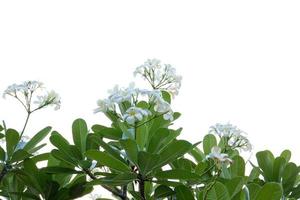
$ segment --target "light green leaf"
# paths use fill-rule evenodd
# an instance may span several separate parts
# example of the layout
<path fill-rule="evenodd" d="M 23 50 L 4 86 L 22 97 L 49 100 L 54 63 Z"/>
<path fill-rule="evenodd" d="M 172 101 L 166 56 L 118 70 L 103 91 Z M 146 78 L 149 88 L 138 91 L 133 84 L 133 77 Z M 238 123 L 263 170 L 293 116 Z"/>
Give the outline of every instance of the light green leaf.
<path fill-rule="evenodd" d="M 8 159 L 10 159 L 16 147 L 19 142 L 19 135 L 17 131 L 13 129 L 8 129 L 6 132 L 6 147 Z"/>
<path fill-rule="evenodd" d="M 203 148 L 205 155 L 208 155 L 211 151 L 212 147 L 217 146 L 217 141 L 215 136 L 211 134 L 207 134 L 207 136 L 206 134 L 203 140 Z"/>
<path fill-rule="evenodd" d="M 231 179 L 232 178 L 240 176 L 244 176 L 245 172 L 245 163 L 244 159 L 240 156 L 236 156 L 233 159 L 232 158 L 233 162 L 228 169 L 231 175 Z"/>
<path fill-rule="evenodd" d="M 135 164 L 139 163 L 138 162 L 138 149 L 137 145 L 135 141 L 130 139 L 126 139 L 124 140 L 120 140 L 120 143 L 124 149 L 126 153 L 126 154 L 131 162 Z"/>
<path fill-rule="evenodd" d="M 262 169 L 264 178 L 265 178 L 265 181 L 272 181 L 273 179 L 273 171 L 274 157 L 272 153 L 270 151 L 266 150 L 267 151 L 262 151 L 257 153 L 256 156 L 259 167 Z"/>
<path fill-rule="evenodd" d="M 291 157 L 291 151 L 289 150 L 285 150 L 281 153 L 280 157 L 282 157 L 286 159 L 286 162 L 289 162 Z"/>
<path fill-rule="evenodd" d="M 268 182 L 270 183 L 266 183 L 257 194 L 255 200 L 280 200 L 282 196 L 282 189 L 279 183 L 274 183 Z"/>
<path fill-rule="evenodd" d="M 32 149 L 48 135 L 52 128 L 49 126 L 41 130 L 30 139 L 26 144 L 23 149 L 27 151 L 31 150 Z"/>
<path fill-rule="evenodd" d="M 160 154 L 160 159 L 156 166 L 157 167 L 161 167 L 184 155 L 186 153 L 191 150 L 192 145 L 188 142 L 184 140 L 175 140 L 169 144 Z"/>
<path fill-rule="evenodd" d="M 86 151 L 86 143 L 88 131 L 86 122 L 82 119 L 77 119 L 73 122 L 72 127 L 72 131 L 73 139 L 75 146 L 79 149 L 82 154 Z"/>
<path fill-rule="evenodd" d="M 230 200 L 230 196 L 228 191 L 227 190 L 225 185 L 219 182 L 216 182 L 210 190 L 206 193 L 207 197 L 207 199 L 205 200 Z"/>
<path fill-rule="evenodd" d="M 95 150 L 89 150 L 85 153 L 87 157 L 93 160 L 95 160 L 99 162 L 99 163 L 108 167 L 114 170 L 122 172 L 129 172 L 130 170 L 129 166 L 128 166 L 122 162 L 106 152 L 103 152 Z"/>

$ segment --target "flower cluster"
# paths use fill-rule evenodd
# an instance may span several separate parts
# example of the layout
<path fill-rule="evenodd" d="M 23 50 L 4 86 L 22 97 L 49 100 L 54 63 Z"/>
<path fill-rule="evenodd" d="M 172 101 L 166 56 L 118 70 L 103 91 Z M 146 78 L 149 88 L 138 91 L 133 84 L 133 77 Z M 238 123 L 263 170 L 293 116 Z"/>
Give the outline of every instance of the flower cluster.
<path fill-rule="evenodd" d="M 246 151 L 250 151 L 252 150 L 252 146 L 250 142 L 246 136 L 246 133 L 235 126 L 229 123 L 225 124 L 218 123 L 215 125 L 210 127 L 210 133 L 216 134 L 221 138 L 223 137 L 227 142 L 227 143 L 231 148 L 236 149 L 240 149 Z"/>
<path fill-rule="evenodd" d="M 165 120 L 173 121 L 173 112 L 170 104 L 165 100 L 163 96 L 163 92 L 173 92 L 166 88 L 172 89 L 172 87 L 176 85 L 176 89 L 177 93 L 181 84 L 179 80 L 179 76 L 175 76 L 175 69 L 170 67 L 169 65 L 165 65 L 165 72 L 159 71 L 158 70 L 160 67 L 160 61 L 153 59 L 145 62 L 144 66 L 146 71 L 149 70 L 149 78 L 147 74 L 147 80 L 152 80 L 155 82 L 149 82 L 152 86 L 156 86 L 151 89 L 152 90 L 136 88 L 134 83 L 131 83 L 127 88 L 119 87 L 117 84 L 113 89 L 108 91 L 109 95 L 106 99 L 101 99 L 97 101 L 98 107 L 93 111 L 96 113 L 101 112 L 106 113 L 111 112 L 115 114 L 119 118 L 131 125 L 143 120 L 150 116 L 155 115 L 162 115 Z M 149 106 L 146 108 L 142 108 L 137 105 L 141 101 L 146 101 Z M 163 84 L 158 84 L 157 81 L 159 76 L 161 76 Z M 138 67 L 135 72 L 136 75 L 141 68 L 142 67 Z M 166 86 L 167 88 L 163 87 Z"/>
<path fill-rule="evenodd" d="M 153 89 L 158 89 L 167 91 L 174 96 L 177 95 L 179 90 L 181 86 L 181 83 L 182 77 L 176 74 L 176 69 L 169 64 L 161 64 L 160 60 L 154 59 L 148 59 L 144 64 L 136 68 L 135 72 L 134 73 L 135 76 L 139 75 L 149 82 Z"/>
<path fill-rule="evenodd" d="M 49 106 L 55 106 L 55 110 L 59 109 L 61 103 L 59 95 L 56 92 L 52 91 L 48 91 L 43 87 L 43 83 L 42 83 L 38 81 L 26 81 L 21 84 L 13 84 L 7 87 L 3 94 L 4 99 L 7 96 L 11 96 L 17 99 L 23 106 L 26 110 L 28 112 L 32 112 L 39 109 Z M 32 103 L 36 104 L 35 108 L 31 108 L 33 107 Z"/>

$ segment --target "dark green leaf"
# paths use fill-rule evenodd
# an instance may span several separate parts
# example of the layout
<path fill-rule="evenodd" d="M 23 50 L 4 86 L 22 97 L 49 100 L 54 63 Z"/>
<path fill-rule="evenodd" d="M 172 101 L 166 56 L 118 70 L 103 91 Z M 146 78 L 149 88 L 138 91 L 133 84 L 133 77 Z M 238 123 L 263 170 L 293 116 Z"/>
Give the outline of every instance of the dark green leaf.
<path fill-rule="evenodd" d="M 173 195 L 175 193 L 171 188 L 164 185 L 162 185 L 158 186 L 155 190 L 154 194 L 154 198 L 158 199 L 159 198 L 163 198 Z"/>
<path fill-rule="evenodd" d="M 30 154 L 26 151 L 22 150 L 24 149 L 20 149 L 15 152 L 13 154 L 10 160 L 10 163 L 12 163 L 20 161 L 25 159 L 31 156 L 31 154 Z"/>
<path fill-rule="evenodd" d="M 179 169 L 174 169 L 170 170 L 162 171 L 156 173 L 154 176 L 159 179 L 172 179 L 187 180 L 191 180 L 200 178 L 200 176 L 187 170 Z"/>
<path fill-rule="evenodd" d="M 181 185 L 176 187 L 175 186 L 176 198 L 178 200 L 194 200 L 194 196 L 191 190 L 187 187 L 183 185 Z"/>
<path fill-rule="evenodd" d="M 155 154 L 149 154 L 151 153 L 141 151 L 141 152 L 138 153 L 138 166 L 140 171 L 142 175 L 146 175 L 153 170 L 154 166 L 156 166 L 158 161 L 159 161 L 159 155 Z"/>

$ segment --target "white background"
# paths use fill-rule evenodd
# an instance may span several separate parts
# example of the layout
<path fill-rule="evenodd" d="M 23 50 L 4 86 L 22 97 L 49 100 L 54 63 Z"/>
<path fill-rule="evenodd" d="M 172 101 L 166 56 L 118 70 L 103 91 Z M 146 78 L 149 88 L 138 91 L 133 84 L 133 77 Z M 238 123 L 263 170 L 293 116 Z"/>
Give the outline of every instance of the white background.
<path fill-rule="evenodd" d="M 43 81 L 48 88 L 55 89 L 62 96 L 62 109 L 55 112 L 50 109 L 35 113 L 25 134 L 30 135 L 49 124 L 70 139 L 71 122 L 78 117 L 83 117 L 90 125 L 97 123 L 107 124 L 107 120 L 100 114 L 93 114 L 97 99 L 106 97 L 106 91 L 116 84 L 126 86 L 133 78 L 132 71 L 148 58 L 157 58 L 174 66 L 183 77 L 183 85 L 179 95 L 174 101 L 174 108 L 182 113 L 182 118 L 175 124 L 184 128 L 182 137 L 194 142 L 201 140 L 211 124 L 218 122 L 231 122 L 247 132 L 254 146 L 254 152 L 268 148 L 277 154 L 282 150 L 287 148 L 293 151 L 293 160 L 300 163 L 299 129 L 300 121 L 300 80 L 299 75 L 300 59 L 300 1 L 240 1 L 177 1 L 173 0 L 143 1 L 74 1 L 42 1 L 0 1 L 0 88 L 2 92 L 8 84 L 33 79 Z M 11 99 L 0 99 L 0 119 L 5 119 L 8 126 L 21 129 L 25 115 L 21 106 Z"/>

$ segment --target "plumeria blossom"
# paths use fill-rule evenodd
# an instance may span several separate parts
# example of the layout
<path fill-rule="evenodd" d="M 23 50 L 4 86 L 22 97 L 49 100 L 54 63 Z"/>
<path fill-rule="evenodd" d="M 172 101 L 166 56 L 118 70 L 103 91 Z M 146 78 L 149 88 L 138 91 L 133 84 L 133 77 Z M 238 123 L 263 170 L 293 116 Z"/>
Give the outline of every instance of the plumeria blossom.
<path fill-rule="evenodd" d="M 234 149 L 240 149 L 246 151 L 250 151 L 252 150 L 252 146 L 250 142 L 246 136 L 246 133 L 235 126 L 229 123 L 225 124 L 218 123 L 215 125 L 210 127 L 210 133 L 217 134 L 220 138 L 223 137 L 225 138 L 228 143 L 229 146 Z"/>
<path fill-rule="evenodd" d="M 97 106 L 98 106 L 94 111 L 94 113 L 102 112 L 115 111 L 115 106 L 114 102 L 110 101 L 112 100 L 106 99 L 101 99 L 97 101 Z"/>
<path fill-rule="evenodd" d="M 171 106 L 163 97 L 162 92 L 167 92 L 173 94 L 177 94 L 179 89 L 181 85 L 181 77 L 176 74 L 176 69 L 168 65 L 162 65 L 159 60 L 155 59 L 149 59 L 141 66 L 136 69 L 134 73 L 136 75 L 142 75 L 151 85 L 153 89 L 142 89 L 135 87 L 135 83 L 130 83 L 127 88 L 121 87 L 117 85 L 112 89 L 108 91 L 109 95 L 106 99 L 101 99 L 97 101 L 97 107 L 94 111 L 94 113 L 102 112 L 107 114 L 108 112 L 112 111 L 115 116 L 120 119 L 125 121 L 129 124 L 133 124 L 139 121 L 142 121 L 143 118 L 152 115 L 162 115 L 165 120 L 174 121 L 173 112 Z M 144 108 L 143 110 L 136 105 L 141 101 L 146 101 L 149 105 L 148 109 Z M 154 111 L 152 114 L 149 110 Z"/>
<path fill-rule="evenodd" d="M 49 93 L 48 91 L 47 94 L 41 96 L 37 96 L 37 100 L 34 103 L 38 105 L 38 109 L 39 108 L 47 106 L 55 106 L 54 109 L 57 110 L 60 108 L 61 104 L 60 96 L 54 91 L 52 89 Z"/>
<path fill-rule="evenodd" d="M 146 117 L 150 115 L 152 113 L 148 110 L 136 107 L 130 107 L 126 112 L 123 117 L 124 121 L 125 121 L 129 124 L 133 125 L 134 124 L 138 121 L 142 121 L 144 117 Z"/>
<path fill-rule="evenodd" d="M 39 109 L 52 105 L 54 105 L 56 110 L 60 108 L 60 104 L 61 104 L 59 95 L 55 92 L 52 90 L 53 91 L 48 91 L 43 87 L 43 83 L 42 83 L 38 81 L 26 81 L 21 84 L 13 84 L 7 87 L 3 94 L 4 99 L 7 96 L 11 96 L 17 99 L 23 106 L 26 110 L 28 112 L 32 112 Z M 36 108 L 31 108 L 33 107 L 32 103 L 38 104 Z"/>
<path fill-rule="evenodd" d="M 212 147 L 211 152 L 206 158 L 208 159 L 212 159 L 218 163 L 226 163 L 224 164 L 232 163 L 232 161 L 229 157 L 228 154 L 222 153 L 221 152 L 221 148 L 217 146 L 213 146 L 215 147 Z"/>
<path fill-rule="evenodd" d="M 136 76 L 138 75 L 142 77 L 149 82 L 153 89 L 157 89 L 164 90 L 170 93 L 173 97 L 178 94 L 181 84 L 182 77 L 176 74 L 176 69 L 169 64 L 161 64 L 160 60 L 154 59 L 148 59 L 144 64 L 136 68 L 135 72 L 134 70 L 134 75 Z"/>

